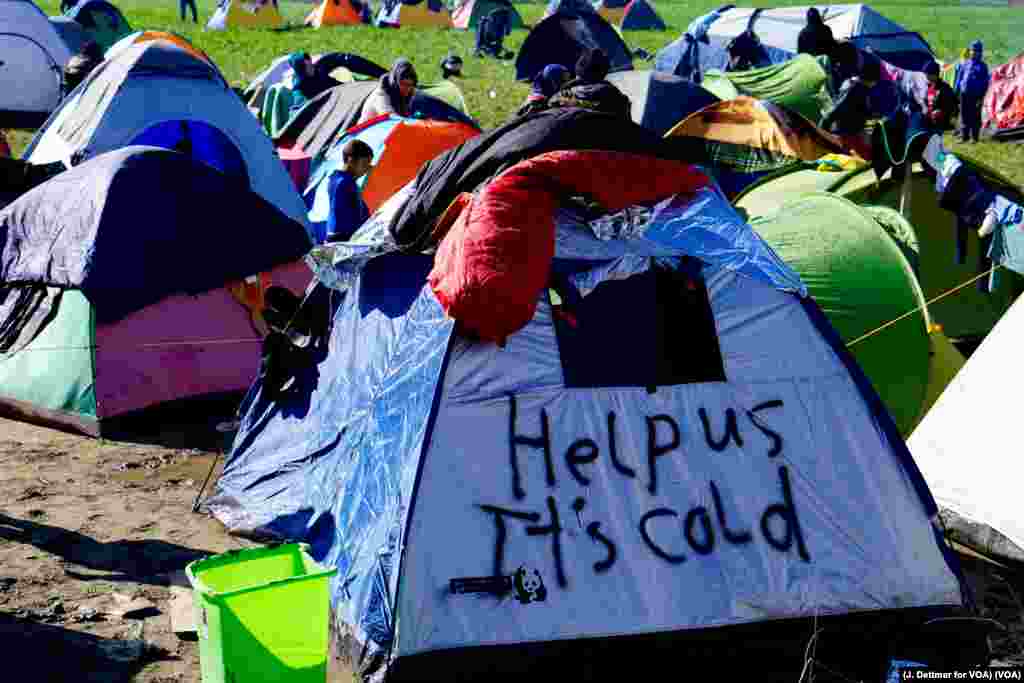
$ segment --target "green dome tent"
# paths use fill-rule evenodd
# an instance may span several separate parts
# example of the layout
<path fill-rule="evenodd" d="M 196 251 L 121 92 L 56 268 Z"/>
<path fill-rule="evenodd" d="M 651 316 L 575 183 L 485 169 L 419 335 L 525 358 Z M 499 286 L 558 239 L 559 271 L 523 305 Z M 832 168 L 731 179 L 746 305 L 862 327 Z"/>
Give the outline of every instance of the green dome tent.
<path fill-rule="evenodd" d="M 970 280 L 978 274 L 980 244 L 975 230 L 968 230 L 967 255 L 963 264 L 957 264 L 955 257 L 957 220 L 955 215 L 939 206 L 939 198 L 932 181 L 916 166 L 911 182 L 907 218 L 912 226 L 919 246 L 917 276 L 926 299 L 931 300 Z M 900 205 L 901 183 L 888 176 L 879 182 L 870 168 L 842 173 L 818 171 L 807 165 L 764 178 L 735 197 L 734 204 L 753 218 L 774 213 L 788 200 L 808 193 L 827 192 L 838 194 L 858 204 L 882 205 L 897 210 Z M 928 307 L 932 317 L 941 326 L 948 337 L 955 340 L 978 340 L 987 334 L 1024 288 L 1024 278 L 1005 269 L 1000 272 L 998 285 L 994 292 L 986 293 L 972 283 Z M 992 178 L 991 172 L 978 168 L 985 175 Z M 1007 182 L 994 177 L 997 186 Z"/>
<path fill-rule="evenodd" d="M 707 71 L 701 85 L 722 100 L 729 100 L 744 95 L 777 104 L 801 115 L 815 123 L 820 121 L 823 103 L 827 103 L 827 98 L 823 96 L 823 89 L 828 76 L 817 59 L 809 55 L 802 54 L 786 62 L 746 71 L 735 72 Z"/>
<path fill-rule="evenodd" d="M 835 195 L 816 193 L 786 203 L 776 212 L 752 221 L 751 225 L 799 275 L 844 342 L 850 343 L 910 310 L 922 308 L 921 314 L 908 317 L 857 343 L 850 349 L 885 403 L 902 434 L 909 434 L 927 407 L 931 372 L 929 331 L 930 323 L 923 296 L 910 263 L 883 226 L 900 223 L 900 217 L 891 210 L 861 207 Z"/>

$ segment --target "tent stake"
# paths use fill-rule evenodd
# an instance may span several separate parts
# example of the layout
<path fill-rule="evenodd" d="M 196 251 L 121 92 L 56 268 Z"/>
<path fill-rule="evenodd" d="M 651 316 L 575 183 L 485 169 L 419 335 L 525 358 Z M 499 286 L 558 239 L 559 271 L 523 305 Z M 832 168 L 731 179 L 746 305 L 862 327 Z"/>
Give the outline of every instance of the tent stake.
<path fill-rule="evenodd" d="M 211 478 L 215 469 L 221 453 L 216 453 L 210 469 L 197 495 L 192 508 L 192 513 L 197 513 L 199 508 L 201 498 L 206 486 Z"/>

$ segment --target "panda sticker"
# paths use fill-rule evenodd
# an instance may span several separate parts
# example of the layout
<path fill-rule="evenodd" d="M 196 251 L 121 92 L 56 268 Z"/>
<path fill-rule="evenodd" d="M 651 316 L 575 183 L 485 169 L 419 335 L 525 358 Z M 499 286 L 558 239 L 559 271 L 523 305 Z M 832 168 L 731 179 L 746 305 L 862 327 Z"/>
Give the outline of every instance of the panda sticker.
<path fill-rule="evenodd" d="M 524 605 L 534 602 L 542 602 L 546 600 L 547 590 L 538 571 L 521 566 L 513 576 L 513 586 L 515 590 L 517 599 Z"/>

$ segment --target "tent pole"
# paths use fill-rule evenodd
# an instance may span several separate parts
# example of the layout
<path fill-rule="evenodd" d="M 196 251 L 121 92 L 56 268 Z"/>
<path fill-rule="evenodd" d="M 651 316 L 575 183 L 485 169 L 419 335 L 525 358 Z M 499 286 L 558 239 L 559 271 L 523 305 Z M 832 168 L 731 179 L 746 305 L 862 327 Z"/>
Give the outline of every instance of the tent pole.
<path fill-rule="evenodd" d="M 900 202 L 900 207 L 899 212 L 904 219 L 910 222 L 910 197 L 911 191 L 912 167 L 910 163 L 907 163 L 904 178 L 901 189 Z"/>

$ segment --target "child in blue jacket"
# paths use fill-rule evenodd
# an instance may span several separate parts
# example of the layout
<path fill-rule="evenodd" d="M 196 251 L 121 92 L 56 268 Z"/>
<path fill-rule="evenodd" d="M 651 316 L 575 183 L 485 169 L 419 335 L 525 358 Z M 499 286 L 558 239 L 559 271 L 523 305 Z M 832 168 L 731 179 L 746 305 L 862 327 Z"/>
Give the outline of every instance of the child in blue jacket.
<path fill-rule="evenodd" d="M 964 143 L 972 141 L 978 142 L 980 134 L 982 104 L 990 82 L 989 70 L 983 59 L 983 46 L 981 41 L 977 40 L 971 44 L 971 56 L 969 60 L 958 65 L 955 75 L 954 89 L 960 99 L 960 107 L 962 122 L 961 138 Z"/>

